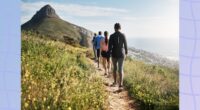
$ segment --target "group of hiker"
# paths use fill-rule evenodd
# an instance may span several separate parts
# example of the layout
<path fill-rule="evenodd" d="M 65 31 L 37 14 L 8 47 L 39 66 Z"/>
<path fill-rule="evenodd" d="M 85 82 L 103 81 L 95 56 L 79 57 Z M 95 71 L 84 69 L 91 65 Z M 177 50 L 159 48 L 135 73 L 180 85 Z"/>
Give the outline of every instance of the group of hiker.
<path fill-rule="evenodd" d="M 117 86 L 117 71 L 119 74 L 119 88 L 122 88 L 123 86 L 123 67 L 124 61 L 128 53 L 127 44 L 126 38 L 124 34 L 120 32 L 121 28 L 121 25 L 118 23 L 117 22 L 114 26 L 115 33 L 114 31 L 114 33 L 110 35 L 110 38 L 107 37 L 109 37 L 109 33 L 106 31 L 104 32 L 104 36 L 103 36 L 101 31 L 98 32 L 98 35 L 95 33 L 92 41 L 95 59 L 96 60 L 98 64 L 98 68 L 99 68 L 100 58 L 102 58 L 103 67 L 105 71 L 105 75 L 108 76 L 111 71 L 111 63 L 110 59 L 112 59 L 113 71 L 113 77 L 114 81 L 112 85 L 113 86 Z"/>

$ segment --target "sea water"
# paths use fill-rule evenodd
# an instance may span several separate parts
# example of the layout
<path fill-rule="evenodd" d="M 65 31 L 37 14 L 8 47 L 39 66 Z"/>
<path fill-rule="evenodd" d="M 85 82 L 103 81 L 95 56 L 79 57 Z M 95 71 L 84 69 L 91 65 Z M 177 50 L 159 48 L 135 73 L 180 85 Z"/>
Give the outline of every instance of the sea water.
<path fill-rule="evenodd" d="M 178 60 L 179 58 L 179 42 L 178 38 L 127 38 L 128 47 L 130 48 L 133 47 L 137 49 L 141 49 L 149 52 L 158 54 L 173 60 Z"/>

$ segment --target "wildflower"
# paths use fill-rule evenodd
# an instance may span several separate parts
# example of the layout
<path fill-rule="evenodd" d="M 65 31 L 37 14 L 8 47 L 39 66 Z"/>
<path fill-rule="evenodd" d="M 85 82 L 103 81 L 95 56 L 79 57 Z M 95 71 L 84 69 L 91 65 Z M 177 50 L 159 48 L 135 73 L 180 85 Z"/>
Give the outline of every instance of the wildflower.
<path fill-rule="evenodd" d="M 37 99 L 33 98 L 33 102 L 37 101 L 35 100 Z"/>
<path fill-rule="evenodd" d="M 25 108 L 29 107 L 28 106 L 28 103 L 26 101 L 25 103 Z"/>
<path fill-rule="evenodd" d="M 53 87 L 51 88 L 55 88 L 55 86 L 56 86 L 53 82 L 51 86 Z"/>
<path fill-rule="evenodd" d="M 46 97 L 45 98 L 44 96 L 43 101 L 46 101 Z"/>
<path fill-rule="evenodd" d="M 30 93 L 28 96 L 29 101 L 31 98 Z"/>

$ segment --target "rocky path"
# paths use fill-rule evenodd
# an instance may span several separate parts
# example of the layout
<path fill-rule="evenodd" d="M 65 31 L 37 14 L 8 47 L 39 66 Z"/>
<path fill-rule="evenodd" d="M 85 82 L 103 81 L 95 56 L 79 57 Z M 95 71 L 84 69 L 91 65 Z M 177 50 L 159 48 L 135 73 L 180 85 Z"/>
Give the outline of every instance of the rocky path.
<path fill-rule="evenodd" d="M 121 91 L 119 91 L 118 87 L 113 87 L 109 86 L 113 83 L 113 79 L 111 73 L 108 78 L 108 76 L 104 76 L 104 71 L 102 65 L 101 65 L 99 69 L 97 68 L 96 70 L 96 74 L 97 74 L 103 79 L 106 90 L 106 91 L 108 94 L 108 106 L 109 104 L 108 109 L 111 110 L 138 110 L 136 109 L 137 107 L 135 103 L 134 103 L 135 101 L 130 99 L 130 97 L 128 95 L 128 91 L 124 89 Z M 97 65 L 94 61 L 92 61 L 94 66 L 97 67 Z"/>

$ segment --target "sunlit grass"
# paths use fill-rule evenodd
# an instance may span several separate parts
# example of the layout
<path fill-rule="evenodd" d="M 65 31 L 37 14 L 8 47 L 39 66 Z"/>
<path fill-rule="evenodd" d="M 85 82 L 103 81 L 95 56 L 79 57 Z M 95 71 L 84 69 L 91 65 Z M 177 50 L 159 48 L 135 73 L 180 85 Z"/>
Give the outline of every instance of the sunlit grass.
<path fill-rule="evenodd" d="M 106 109 L 106 94 L 104 90 L 102 80 L 94 74 L 94 69 L 88 61 L 86 56 L 90 56 L 88 49 L 84 48 L 74 47 L 65 44 L 58 41 L 54 41 L 46 39 L 42 39 L 35 35 L 30 33 L 28 34 L 22 33 L 22 81 L 21 79 L 22 87 L 22 109 L 25 110 L 60 110 L 89 110 Z"/>
<path fill-rule="evenodd" d="M 178 108 L 179 102 L 179 91 L 178 86 L 179 88 L 178 74 L 178 70 L 154 65 L 143 64 L 145 63 L 137 61 L 131 59 L 129 57 L 125 63 L 125 82 L 124 80 L 125 85 L 129 92 L 131 96 L 132 97 L 139 100 L 140 101 L 146 106 L 159 106 L 163 107 L 170 106 L 176 108 Z"/>
<path fill-rule="evenodd" d="M 41 110 L 100 110 L 107 108 L 107 96 L 103 85 L 103 81 L 95 73 L 95 68 L 91 64 L 88 59 L 88 57 L 92 57 L 92 51 L 87 48 L 85 48 L 78 46 L 73 46 L 67 45 L 58 41 L 48 40 L 50 39 L 31 33 L 32 32 L 26 33 L 22 32 L 22 37 L 22 82 L 22 110 L 30 110 L 34 109 Z M 171 106 L 177 110 L 179 101 L 178 94 L 179 96 L 178 84 L 178 70 L 154 65 L 150 65 L 128 58 L 125 63 L 124 67 L 125 73 L 124 83 L 131 97 L 141 102 L 141 106 L 143 106 L 142 103 L 146 106 L 158 106 L 162 107 Z"/>

